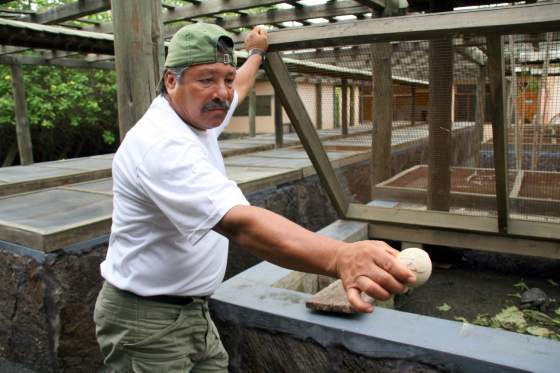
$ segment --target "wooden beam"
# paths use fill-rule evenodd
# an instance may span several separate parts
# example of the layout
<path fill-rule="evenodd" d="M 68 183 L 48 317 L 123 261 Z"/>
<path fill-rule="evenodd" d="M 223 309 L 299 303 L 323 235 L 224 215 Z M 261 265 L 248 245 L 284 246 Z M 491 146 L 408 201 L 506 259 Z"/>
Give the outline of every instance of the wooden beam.
<path fill-rule="evenodd" d="M 275 147 L 279 148 L 283 147 L 283 135 L 284 131 L 283 120 L 283 111 L 281 102 L 279 94 L 275 90 L 274 97 L 274 114 L 275 136 Z"/>
<path fill-rule="evenodd" d="M 385 208 L 351 203 L 344 218 L 370 222 L 396 224 L 406 226 L 436 228 L 446 229 L 471 232 L 488 233 L 498 233 L 496 222 L 496 218 L 453 214 L 447 212 L 424 210 L 424 211 L 393 208 Z"/>
<path fill-rule="evenodd" d="M 345 219 L 355 220 L 378 224 L 387 224 L 400 227 L 416 229 L 433 229 L 447 231 L 452 234 L 459 233 L 474 233 L 487 234 L 505 237 L 529 238 L 534 239 L 560 242 L 560 231 L 557 223 L 547 223 L 511 219 L 508 235 L 498 232 L 497 218 L 486 216 L 475 216 L 447 213 L 449 212 L 411 210 L 400 208 L 385 208 L 351 203 L 348 208 Z M 405 234 L 400 237 L 407 237 L 406 241 L 413 241 Z M 560 255 L 559 251 L 554 255 Z"/>
<path fill-rule="evenodd" d="M 483 66 L 486 64 L 486 58 L 485 54 L 476 47 L 455 47 L 455 51 L 469 61 L 478 65 Z M 478 54 L 477 52 L 478 49 Z"/>
<path fill-rule="evenodd" d="M 370 185 L 373 193 L 375 185 L 387 179 L 391 176 L 391 144 L 393 113 L 393 88 L 391 76 L 392 72 L 391 55 L 392 57 L 392 46 L 388 43 L 375 43 L 371 45 L 372 66 L 373 72 L 373 105 L 372 110 L 373 116 L 372 149 L 370 167 Z"/>
<path fill-rule="evenodd" d="M 341 132 L 343 136 L 348 136 L 348 83 L 347 79 L 342 79 L 341 90 L 341 121 L 342 123 L 341 128 Z"/>
<path fill-rule="evenodd" d="M 508 197 L 508 179 L 507 144 L 506 105 L 505 101 L 504 56 L 503 40 L 501 35 L 487 35 L 488 65 L 488 73 L 491 93 L 490 97 L 492 105 L 492 124 L 494 155 L 495 176 L 499 231 L 503 233 L 508 231 L 509 210 Z"/>
<path fill-rule="evenodd" d="M 434 228 L 413 227 L 389 225 L 380 223 L 374 223 L 369 225 L 369 239 L 376 239 L 403 241 L 403 236 L 408 241 L 420 243 L 465 249 L 471 249 L 510 254 L 533 256 L 553 259 L 557 260 L 560 259 L 560 242 L 556 241 L 547 241 L 536 238 L 535 239 L 504 236 L 497 234 L 481 234 L 473 232 L 452 231 Z"/>
<path fill-rule="evenodd" d="M 32 24 L 28 22 L 14 21 L 0 18 L 0 44 L 23 47 L 85 52 L 89 53 L 114 54 L 113 41 L 113 36 L 103 34 L 73 30 L 62 27 L 45 25 Z"/>
<path fill-rule="evenodd" d="M 329 2 L 319 5 L 288 9 L 276 10 L 271 10 L 261 14 L 252 14 L 237 16 L 224 17 L 220 20 L 216 20 L 215 23 L 228 30 L 243 27 L 250 27 L 262 24 L 272 24 L 291 21 L 302 21 L 315 18 L 326 18 L 345 15 L 365 13 L 372 11 L 366 6 L 359 5 L 354 1 L 338 1 L 334 2 Z"/>
<path fill-rule="evenodd" d="M 209 17 L 222 13 L 233 12 L 240 10 L 273 5 L 286 2 L 282 0 L 208 0 L 203 2 L 194 2 L 188 5 L 180 7 L 178 6 L 172 9 L 168 8 L 162 14 L 164 24 L 182 21 L 192 20 L 196 18 Z M 103 23 L 100 25 L 84 27 L 83 30 L 108 33 L 113 33 L 113 23 Z M 242 23 L 236 26 L 230 28 L 245 27 L 250 25 Z M 174 34 L 177 28 L 171 27 L 170 32 Z M 219 18 L 213 21 L 220 25 Z"/>
<path fill-rule="evenodd" d="M 316 128 L 318 129 L 322 129 L 323 125 L 323 119 L 322 113 L 323 115 L 322 104 L 322 83 L 320 79 L 316 84 L 315 86 L 315 90 L 316 96 L 315 94 L 316 101 L 315 99 L 316 117 Z"/>
<path fill-rule="evenodd" d="M 276 31 L 269 33 L 270 51 L 292 50 L 302 48 L 316 48 L 390 41 L 399 40 L 415 40 L 448 37 L 450 38 L 458 34 L 464 34 L 496 33 L 500 34 L 513 33 L 555 31 L 560 28 L 560 3 L 536 3 L 538 4 L 506 7 L 487 8 L 476 10 L 446 12 L 442 13 L 416 14 L 399 17 L 387 17 L 325 25 L 321 24 L 306 27 L 304 32 L 298 28 L 294 28 Z"/>
<path fill-rule="evenodd" d="M 354 126 L 356 125 L 355 120 L 355 83 L 353 80 L 349 87 L 349 126 Z"/>
<path fill-rule="evenodd" d="M 474 149 L 474 167 L 480 167 L 480 153 L 484 136 L 485 111 L 486 95 L 486 66 L 479 66 L 479 71 L 476 88 L 475 111 L 475 125 L 476 129 Z"/>
<path fill-rule="evenodd" d="M 22 48 L 4 45 L 0 45 L 0 56 L 3 55 L 13 54 L 22 52 L 30 49 L 28 48 Z"/>
<path fill-rule="evenodd" d="M 411 111 L 410 115 L 411 119 L 410 120 L 410 124 L 412 127 L 415 126 L 416 108 L 416 86 L 412 85 L 410 86 L 411 94 Z"/>
<path fill-rule="evenodd" d="M 344 193 L 333 168 L 326 153 L 323 148 L 317 133 L 310 119 L 306 109 L 298 94 L 294 83 L 290 76 L 287 68 L 282 59 L 278 53 L 268 53 L 264 66 L 268 76 L 277 94 L 279 94 L 282 104 L 286 110 L 291 122 L 295 128 L 301 141 L 319 176 L 330 198 L 337 213 L 342 217 L 346 212 L 349 203 Z"/>
<path fill-rule="evenodd" d="M 356 2 L 368 7 L 373 10 L 384 10 L 386 6 L 386 1 L 384 0 L 355 0 Z"/>
<path fill-rule="evenodd" d="M 451 176 L 450 172 L 452 133 L 452 100 L 453 78 L 453 48 L 451 39 L 438 39 L 430 40 L 429 57 L 429 76 L 430 84 L 429 88 L 428 119 L 429 132 L 428 145 L 429 157 L 427 202 L 428 210 L 449 211 L 450 201 Z"/>
<path fill-rule="evenodd" d="M 16 142 L 12 142 L 12 143 L 8 149 L 7 153 L 3 161 L 2 162 L 2 166 L 0 167 L 8 167 L 12 165 L 14 160 L 18 153 L 18 151 L 17 140 Z"/>
<path fill-rule="evenodd" d="M 0 56 L 0 64 L 9 64 L 32 65 L 50 65 L 67 67 L 85 69 L 114 69 L 114 63 L 109 61 L 90 61 L 82 59 L 69 58 L 51 59 L 44 57 L 20 55 L 16 56 Z"/>
<path fill-rule="evenodd" d="M 112 0 L 112 9 L 115 34 L 115 60 L 117 83 L 117 95 L 120 138 L 123 139 L 126 133 L 141 117 L 157 94 L 156 87 L 161 75 L 161 68 L 164 62 L 164 47 L 162 34 L 163 26 L 161 22 L 161 7 L 159 3 L 149 0 L 130 1 L 126 0 Z"/>
<path fill-rule="evenodd" d="M 510 58 L 511 85 L 509 99 L 508 101 L 509 105 L 507 116 L 508 120 L 507 119 L 508 128 L 513 122 L 514 142 L 515 166 L 516 170 L 521 170 L 523 165 L 523 138 L 522 127 L 520 123 L 518 123 L 517 110 L 517 96 L 518 88 L 516 66 L 517 53 L 516 52 L 516 47 L 513 35 L 508 35 L 508 42 Z"/>
<path fill-rule="evenodd" d="M 365 103 L 365 85 L 364 81 L 360 81 L 359 90 L 359 123 L 360 125 L 364 124 L 365 116 L 365 107 L 364 109 Z"/>
<path fill-rule="evenodd" d="M 36 12 L 31 10 L 17 9 L 2 8 L 1 10 L 0 8 L 0 13 L 19 14 L 36 14 Z"/>
<path fill-rule="evenodd" d="M 18 65 L 11 65 L 12 79 L 13 94 L 15 105 L 16 135 L 20 158 L 20 164 L 25 165 L 32 164 L 33 162 L 32 144 L 28 118 L 27 115 L 27 107 L 26 102 L 25 87 L 23 79 L 22 68 Z"/>
<path fill-rule="evenodd" d="M 71 20 L 85 16 L 105 11 L 111 9 L 111 0 L 82 0 L 72 3 L 56 7 L 44 12 L 23 17 L 19 20 L 42 24 L 50 24 L 59 23 L 67 20 Z"/>
<path fill-rule="evenodd" d="M 254 137 L 256 136 L 256 105 L 257 107 L 256 98 L 256 92 L 255 87 L 253 87 L 250 92 L 249 96 L 248 119 L 249 131 L 249 136 Z"/>

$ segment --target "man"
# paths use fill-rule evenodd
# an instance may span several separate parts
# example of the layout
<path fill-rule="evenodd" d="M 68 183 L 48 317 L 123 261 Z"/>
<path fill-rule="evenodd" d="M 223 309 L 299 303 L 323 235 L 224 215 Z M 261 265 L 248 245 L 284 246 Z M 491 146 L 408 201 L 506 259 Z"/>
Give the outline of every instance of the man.
<path fill-rule="evenodd" d="M 266 260 L 297 270 L 319 273 L 341 278 L 353 307 L 359 312 L 371 312 L 372 308 L 359 297 L 362 290 L 378 299 L 387 299 L 391 293 L 403 293 L 406 283 L 414 281 L 414 275 L 395 259 L 396 251 L 383 242 L 371 241 L 344 243 L 315 234 L 276 214 L 249 204 L 236 184 L 227 178 L 217 139 L 229 121 L 235 108 L 249 93 L 268 45 L 266 30 L 259 27 L 252 30 L 244 42 L 250 56 L 237 71 L 232 41 L 221 27 L 199 23 L 183 27 L 171 40 L 158 96 L 140 121 L 128 132 L 113 161 L 114 204 L 113 221 L 107 257 L 100 267 L 105 281 L 97 301 L 94 315 L 97 337 L 107 365 L 117 372 L 206 372 L 227 370 L 228 357 L 208 312 L 207 299 L 223 281 L 228 255 L 228 238 Z"/>

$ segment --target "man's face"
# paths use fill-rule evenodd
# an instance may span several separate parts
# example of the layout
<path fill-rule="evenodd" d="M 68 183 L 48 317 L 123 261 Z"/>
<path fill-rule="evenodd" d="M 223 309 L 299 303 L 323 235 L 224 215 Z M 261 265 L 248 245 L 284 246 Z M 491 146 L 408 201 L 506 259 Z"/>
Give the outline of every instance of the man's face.
<path fill-rule="evenodd" d="M 233 86 L 236 70 L 233 66 L 220 63 L 193 65 L 184 71 L 178 83 L 173 73 L 166 73 L 165 82 L 169 100 L 172 107 L 185 122 L 198 129 L 203 130 L 214 128 L 220 125 L 224 120 L 233 97 Z"/>

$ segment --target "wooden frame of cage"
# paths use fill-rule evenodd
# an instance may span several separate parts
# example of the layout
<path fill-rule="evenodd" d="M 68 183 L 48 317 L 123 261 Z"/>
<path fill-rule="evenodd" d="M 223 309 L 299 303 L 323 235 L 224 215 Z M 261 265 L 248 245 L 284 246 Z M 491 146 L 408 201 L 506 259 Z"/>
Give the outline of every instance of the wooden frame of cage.
<path fill-rule="evenodd" d="M 402 241 L 441 245 L 560 259 L 560 230 L 558 224 L 510 219 L 508 207 L 507 168 L 505 110 L 504 57 L 502 35 L 511 33 L 560 31 L 560 3 L 549 3 L 519 6 L 488 8 L 482 10 L 413 15 L 401 17 L 382 18 L 331 25 L 308 26 L 303 34 L 300 30 L 289 30 L 270 34 L 270 48 L 265 65 L 268 76 L 303 144 L 340 218 L 370 222 L 370 237 Z M 492 122 L 496 180 L 497 218 L 451 214 L 447 212 L 391 209 L 352 203 L 347 199 L 318 137 L 286 67 L 277 51 L 291 49 L 340 46 L 346 44 L 357 44 L 403 40 L 431 39 L 452 36 L 459 34 L 474 34 L 487 36 L 488 69 L 492 101 L 495 108 Z"/>

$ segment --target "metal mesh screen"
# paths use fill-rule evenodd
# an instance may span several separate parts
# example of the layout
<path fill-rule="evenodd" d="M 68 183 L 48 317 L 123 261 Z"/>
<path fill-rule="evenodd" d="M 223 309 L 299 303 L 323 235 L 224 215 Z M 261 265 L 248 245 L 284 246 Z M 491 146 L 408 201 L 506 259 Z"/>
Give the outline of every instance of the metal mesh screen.
<path fill-rule="evenodd" d="M 283 57 L 296 83 L 298 92 L 345 189 L 351 201 L 408 209 L 424 209 L 479 216 L 497 216 L 492 117 L 495 108 L 491 102 L 487 62 L 487 46 L 485 37 L 456 37 L 447 39 L 408 41 L 284 52 Z M 560 149 L 557 144 L 560 129 L 560 82 L 557 69 L 560 52 L 556 34 L 505 36 L 505 43 L 507 120 L 509 169 L 508 176 L 510 215 L 514 218 L 549 221 L 560 214 L 560 187 L 556 180 L 560 166 Z"/>
<path fill-rule="evenodd" d="M 508 164 L 510 173 L 515 173 L 515 178 L 510 193 L 510 217 L 520 219 L 560 222 L 560 64 L 560 42 L 558 33 L 542 33 L 527 35 L 509 35 L 504 38 L 505 48 L 507 83 L 506 91 L 508 134 Z"/>

